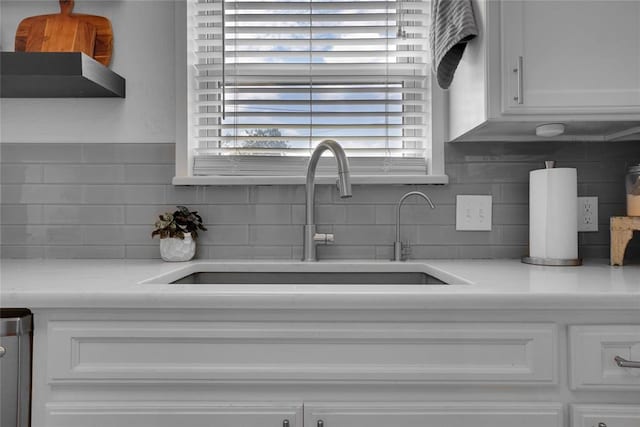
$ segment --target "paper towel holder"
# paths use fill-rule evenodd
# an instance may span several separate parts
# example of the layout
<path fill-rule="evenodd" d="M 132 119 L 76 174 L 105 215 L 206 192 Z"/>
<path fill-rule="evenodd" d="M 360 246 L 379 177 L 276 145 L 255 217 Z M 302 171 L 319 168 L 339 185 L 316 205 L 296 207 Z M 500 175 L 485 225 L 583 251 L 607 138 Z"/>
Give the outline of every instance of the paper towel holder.
<path fill-rule="evenodd" d="M 582 265 L 582 258 L 570 259 L 562 259 L 544 258 L 538 257 L 524 256 L 520 259 L 522 263 L 545 266 L 578 266 Z M 553 160 L 545 161 L 545 169 L 554 169 L 557 162 Z"/>
<path fill-rule="evenodd" d="M 524 256 L 521 259 L 522 263 L 537 265 L 548 266 L 578 266 L 582 265 L 582 258 L 572 259 L 559 259 L 543 258 Z"/>

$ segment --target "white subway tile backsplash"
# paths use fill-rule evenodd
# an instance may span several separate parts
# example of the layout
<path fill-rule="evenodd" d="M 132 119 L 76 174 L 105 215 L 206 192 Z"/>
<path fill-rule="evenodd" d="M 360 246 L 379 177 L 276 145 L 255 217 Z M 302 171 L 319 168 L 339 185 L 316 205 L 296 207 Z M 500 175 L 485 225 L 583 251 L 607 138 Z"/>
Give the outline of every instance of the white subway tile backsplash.
<path fill-rule="evenodd" d="M 528 242 L 529 232 L 529 227 L 527 223 L 523 225 L 501 225 L 496 227 L 500 233 L 499 238 L 499 243 L 502 245 L 514 245 L 521 244 L 521 242 Z"/>
<path fill-rule="evenodd" d="M 453 245 L 483 245 L 500 244 L 500 239 L 499 226 L 494 226 L 492 231 L 466 231 L 464 232 L 456 231 L 455 225 L 421 225 L 419 226 L 414 226 L 414 233 L 408 234 L 410 240 L 416 243 L 429 245 L 432 244 L 439 244 L 442 242 Z"/>
<path fill-rule="evenodd" d="M 44 205 L 44 224 L 73 224 L 77 225 L 90 224 L 124 224 L 124 206 L 102 205 Z"/>
<path fill-rule="evenodd" d="M 83 230 L 78 226 L 73 225 L 69 226 L 53 225 L 55 226 L 45 226 L 45 244 L 50 245 L 74 245 L 85 244 L 86 242 L 83 238 Z"/>
<path fill-rule="evenodd" d="M 266 186 L 173 186 L 175 144 L 21 144 L 1 143 L 0 148 L 1 194 L 0 217 L 1 256 L 19 258 L 159 258 L 158 239 L 151 239 L 150 234 L 158 214 L 174 210 L 176 205 L 185 205 L 201 214 L 209 230 L 201 233 L 197 257 L 203 259 L 300 259 L 302 255 L 302 232 L 305 219 L 305 193 L 303 185 Z M 580 256 L 608 256 L 608 216 L 624 214 L 624 170 L 629 163 L 640 163 L 638 141 L 610 144 L 577 142 L 536 144 L 510 143 L 459 143 L 446 145 L 446 170 L 450 178 L 450 185 L 354 185 L 352 199 L 341 199 L 334 185 L 316 185 L 316 221 L 319 232 L 335 232 L 336 244 L 317 248 L 320 259 L 390 259 L 395 238 L 395 205 L 406 191 L 418 190 L 428 194 L 437 206 L 431 210 L 418 198 L 408 199 L 402 209 L 402 240 L 409 241 L 413 258 L 518 258 L 528 252 L 528 178 L 530 170 L 540 168 L 544 160 L 556 159 L 560 166 L 578 168 L 580 195 L 598 196 L 600 201 L 600 232 L 579 236 Z M 455 200 L 457 194 L 481 194 L 494 196 L 494 229 L 490 232 L 455 232 Z M 631 255 L 640 253 L 640 242 L 632 241 L 628 250 Z"/>
<path fill-rule="evenodd" d="M 255 217 L 255 205 L 241 204 L 230 204 L 228 205 L 212 205 L 207 208 L 205 215 L 207 222 L 221 225 L 228 224 L 251 224 Z"/>
<path fill-rule="evenodd" d="M 199 233 L 199 242 L 205 245 L 225 246 L 249 244 L 249 225 L 211 225 L 207 224 L 205 228 L 209 229 L 205 232 Z"/>
<path fill-rule="evenodd" d="M 48 183 L 62 183 L 109 184 L 117 184 L 124 183 L 124 166 L 120 165 L 78 165 L 56 164 L 44 165 L 44 181 Z"/>
<path fill-rule="evenodd" d="M 500 189 L 500 195 L 498 198 L 494 198 L 494 203 L 528 204 L 529 200 L 529 189 L 528 178 L 526 182 L 519 183 L 501 184 Z"/>
<path fill-rule="evenodd" d="M 79 246 L 45 246 L 44 258 L 73 259 L 103 259 L 124 258 L 125 252 L 125 248 L 122 246 L 104 246 L 83 245 Z"/>
<path fill-rule="evenodd" d="M 83 244 L 90 245 L 122 245 L 127 242 L 125 237 L 128 233 L 127 226 L 115 225 L 91 225 L 87 226 L 82 226 Z M 151 230 L 153 227 L 147 227 L 147 230 Z M 149 235 L 151 231 L 146 234 L 150 239 Z"/>
<path fill-rule="evenodd" d="M 125 259 L 141 259 L 160 258 L 160 254 L 159 245 L 148 246 L 130 245 L 126 245 L 125 248 Z M 197 248 L 196 256 L 198 256 L 201 248 Z"/>
<path fill-rule="evenodd" d="M 396 204 L 402 196 L 402 195 L 408 191 L 413 191 L 419 188 L 416 186 L 398 186 L 392 185 L 388 186 L 368 185 L 352 185 L 352 197 L 347 199 L 341 199 L 337 193 L 333 199 L 333 202 L 346 205 L 363 204 Z"/>
<path fill-rule="evenodd" d="M 134 185 L 136 186 L 125 185 L 123 189 L 124 204 L 130 204 L 134 203 L 139 204 L 144 204 L 144 203 L 156 205 L 159 203 L 166 203 L 166 187 L 161 185 Z"/>
<path fill-rule="evenodd" d="M 168 203 L 176 205 L 191 205 L 201 203 L 206 203 L 206 191 L 205 187 L 199 186 L 174 186 L 170 184 L 165 185 L 165 199 Z"/>
<path fill-rule="evenodd" d="M 351 224 L 349 225 L 334 225 L 333 230 L 336 245 L 345 245 L 349 246 L 354 245 L 372 245 L 383 244 L 395 241 L 395 227 L 388 225 L 359 225 Z"/>
<path fill-rule="evenodd" d="M 291 205 L 285 204 L 259 204 L 253 205 L 255 210 L 254 209 L 252 220 L 248 223 L 255 224 L 253 223 L 266 224 L 291 224 Z"/>
<path fill-rule="evenodd" d="M 375 224 L 376 222 L 375 218 L 376 214 L 375 205 L 346 205 L 346 224 Z"/>
<path fill-rule="evenodd" d="M 24 224 L 22 225 L 31 224 L 41 224 L 43 220 L 43 209 L 42 205 L 31 204 L 27 205 L 9 205 L 4 203 L 0 205 L 0 221 L 2 225 Z"/>
<path fill-rule="evenodd" d="M 421 204 L 403 204 L 400 214 L 401 216 L 401 224 L 435 224 L 444 225 L 451 224 L 451 218 L 455 216 L 455 205 L 436 204 L 436 208 L 432 209 L 427 205 L 423 203 Z M 391 224 L 395 225 L 396 221 L 397 209 L 396 205 L 377 205 L 375 208 L 375 224 Z"/>
<path fill-rule="evenodd" d="M 5 258 L 17 258 L 21 259 L 26 258 L 45 258 L 45 249 L 47 246 L 40 245 L 36 246 L 12 245 L 7 245 L 3 243 L 0 247 L 0 257 Z"/>
<path fill-rule="evenodd" d="M 351 245 L 347 246 L 319 246 L 317 250 L 317 255 L 319 259 L 375 259 L 375 246 L 369 245 Z"/>
<path fill-rule="evenodd" d="M 6 185 L 2 185 L 1 195 L 3 204 L 62 204 L 66 203 L 71 204 L 78 204 L 82 203 L 82 185 L 72 185 L 26 184 L 22 185 L 16 184 L 10 184 Z"/>
<path fill-rule="evenodd" d="M 171 211 L 175 209 L 175 206 L 171 205 L 127 205 L 125 208 L 125 220 L 126 224 L 139 225 L 147 225 L 152 226 L 158 218 L 159 215 L 167 211 Z"/>
<path fill-rule="evenodd" d="M 326 225 L 346 223 L 347 206 L 343 205 L 327 204 L 322 204 L 320 205 L 316 204 L 315 209 L 315 216 L 314 216 L 316 224 L 321 225 Z M 292 206 L 292 217 L 291 224 L 304 225 L 306 221 L 306 209 L 304 204 L 301 205 L 297 204 Z"/>
<path fill-rule="evenodd" d="M 118 185 L 86 185 L 82 186 L 82 204 L 114 204 L 121 205 L 125 203 L 125 193 L 129 187 L 120 184 Z"/>
<path fill-rule="evenodd" d="M 13 183 L 17 184 L 32 183 L 39 183 L 43 182 L 43 166 L 40 164 L 5 164 L 0 169 L 0 183 L 5 184 L 9 184 Z"/>
<path fill-rule="evenodd" d="M 247 204 L 249 203 L 249 187 L 245 186 L 209 186 L 207 187 L 201 187 L 202 195 L 202 202 L 206 204 L 236 204 L 240 203 Z M 174 187 L 174 191 L 178 193 L 190 187 Z M 174 202 L 169 196 L 171 194 L 168 194 L 168 202 Z"/>
<path fill-rule="evenodd" d="M 302 227 L 295 225 L 249 225 L 249 243 L 253 245 L 264 246 L 273 246 L 294 245 L 302 241 L 303 232 Z"/>
<path fill-rule="evenodd" d="M 626 194 L 624 186 L 621 186 L 619 182 L 603 182 L 599 183 L 588 183 L 584 185 L 582 189 L 579 189 L 578 195 L 598 195 L 600 204 L 608 203 L 620 206 L 620 201 L 626 199 Z M 624 214 L 624 209 L 623 207 L 618 214 Z"/>
<path fill-rule="evenodd" d="M 144 143 L 122 144 L 93 144 L 82 144 L 82 163 L 89 163 L 131 164 L 168 164 L 173 165 L 175 161 L 175 144 L 150 144 Z"/>
<path fill-rule="evenodd" d="M 583 258 L 608 258 L 610 253 L 610 247 L 607 243 L 606 245 L 586 245 L 579 250 L 579 256 Z M 640 254 L 640 249 L 636 246 L 628 246 L 626 254 L 629 258 L 637 258 Z"/>
<path fill-rule="evenodd" d="M 528 227 L 529 209 L 528 204 L 508 204 L 510 205 L 495 204 L 494 202 L 492 212 L 492 219 L 495 224 L 514 225 L 527 225 Z"/>
<path fill-rule="evenodd" d="M 296 203 L 305 203 L 305 193 L 304 186 L 284 185 L 282 186 L 260 186 L 250 187 L 249 192 L 249 201 L 254 204 L 275 203 L 289 204 Z M 317 186 L 316 189 L 318 197 L 320 196 L 319 192 L 320 186 Z M 319 197 L 316 201 L 320 202 Z"/>
<path fill-rule="evenodd" d="M 206 258 L 215 259 L 292 259 L 292 252 L 290 247 L 286 246 L 259 246 L 255 245 L 249 246 L 211 246 L 207 247 L 208 251 Z"/>
<path fill-rule="evenodd" d="M 175 169 L 174 165 L 168 164 L 142 164 L 130 165 L 128 164 L 124 166 L 125 181 L 130 184 L 170 184 L 175 173 Z"/>
<path fill-rule="evenodd" d="M 44 245 L 46 242 L 46 227 L 39 225 L 2 225 L 0 228 L 0 237 L 1 235 L 3 245 Z"/>
<path fill-rule="evenodd" d="M 415 259 L 440 259 L 463 258 L 474 258 L 472 257 L 465 257 L 460 255 L 460 246 L 456 245 L 418 245 L 410 243 L 410 258 Z"/>
<path fill-rule="evenodd" d="M 68 144 L 60 143 L 52 144 L 48 143 L 40 144 L 21 143 L 19 144 L 5 143 L 3 142 L 0 147 L 0 157 L 3 164 L 18 163 L 58 163 L 75 164 L 80 163 L 82 158 L 81 151 L 81 146 L 78 144 Z"/>
<path fill-rule="evenodd" d="M 122 230 L 122 236 L 125 245 L 157 245 L 159 241 L 159 237 L 152 238 L 151 234 L 154 229 L 152 223 L 147 225 L 125 225 L 120 227 Z"/>

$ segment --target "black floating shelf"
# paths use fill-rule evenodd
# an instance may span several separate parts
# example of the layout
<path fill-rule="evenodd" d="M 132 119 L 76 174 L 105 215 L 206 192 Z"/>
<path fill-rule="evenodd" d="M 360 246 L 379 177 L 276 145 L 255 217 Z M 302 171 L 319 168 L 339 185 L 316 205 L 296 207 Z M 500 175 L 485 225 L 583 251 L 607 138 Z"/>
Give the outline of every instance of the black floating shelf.
<path fill-rule="evenodd" d="M 125 97 L 125 79 L 85 54 L 78 52 L 1 52 L 0 63 L 0 98 L 72 98 L 97 97 Z"/>

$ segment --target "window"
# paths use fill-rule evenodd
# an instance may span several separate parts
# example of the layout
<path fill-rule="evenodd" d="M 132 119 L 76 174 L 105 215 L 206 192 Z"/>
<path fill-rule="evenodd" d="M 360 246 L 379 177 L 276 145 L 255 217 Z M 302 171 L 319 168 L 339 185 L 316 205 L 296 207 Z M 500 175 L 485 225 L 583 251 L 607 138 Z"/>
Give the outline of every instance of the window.
<path fill-rule="evenodd" d="M 238 177 L 278 177 L 270 183 L 302 181 L 308 158 L 316 145 L 324 139 L 334 139 L 342 145 L 349 157 L 353 175 L 365 177 L 361 182 L 442 182 L 442 164 L 434 164 L 430 65 L 427 46 L 428 40 L 429 2 L 425 0 L 305 0 L 189 0 L 187 5 L 188 59 L 187 92 L 188 170 L 193 177 L 224 177 L 230 184 Z M 322 158 L 317 175 L 334 173 L 333 159 Z"/>

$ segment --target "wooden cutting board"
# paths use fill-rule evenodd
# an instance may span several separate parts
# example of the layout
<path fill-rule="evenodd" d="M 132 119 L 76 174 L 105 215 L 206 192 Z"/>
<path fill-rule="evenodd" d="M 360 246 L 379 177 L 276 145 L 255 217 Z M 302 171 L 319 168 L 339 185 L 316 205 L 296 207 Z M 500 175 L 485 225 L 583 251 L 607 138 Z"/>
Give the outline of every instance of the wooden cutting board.
<path fill-rule="evenodd" d="M 107 18 L 95 15 L 77 14 L 71 13 L 74 5 L 74 0 L 59 0 L 61 12 L 57 14 L 42 15 L 30 17 L 23 19 L 18 26 L 15 39 L 15 52 L 65 52 L 80 51 L 85 53 L 104 65 L 108 66 L 111 60 L 113 44 L 113 34 L 111 23 Z"/>

